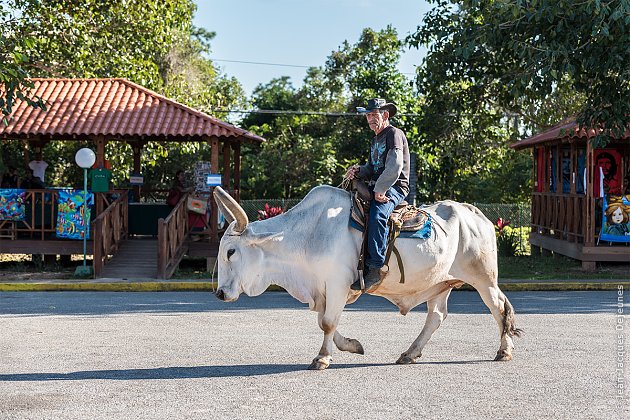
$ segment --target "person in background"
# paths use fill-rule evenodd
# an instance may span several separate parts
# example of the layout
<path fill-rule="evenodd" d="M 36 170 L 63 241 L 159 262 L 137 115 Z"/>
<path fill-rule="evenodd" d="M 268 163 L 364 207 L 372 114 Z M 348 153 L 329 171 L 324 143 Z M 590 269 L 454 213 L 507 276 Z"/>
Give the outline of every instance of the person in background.
<path fill-rule="evenodd" d="M 189 193 L 194 191 L 194 187 L 186 187 L 184 183 L 185 175 L 183 170 L 178 170 L 176 173 L 172 184 L 167 197 L 166 202 L 170 207 L 175 207 L 181 198 L 185 193 Z"/>
<path fill-rule="evenodd" d="M 407 139 L 403 131 L 391 125 L 389 119 L 396 114 L 398 108 L 392 103 L 388 103 L 383 99 L 373 99 L 368 101 L 367 107 L 357 107 L 357 112 L 365 114 L 369 126 L 376 135 L 371 142 L 369 162 L 365 165 L 359 166 L 355 165 L 349 168 L 345 178 L 352 179 L 358 178 L 367 181 L 369 189 L 372 195 L 367 226 L 367 253 L 364 276 L 364 291 L 369 292 L 375 290 L 385 276 L 381 269 L 384 265 L 387 245 L 388 228 L 387 222 L 395 207 L 402 202 L 409 192 L 410 162 L 410 157 Z M 362 290 L 360 278 L 350 287 L 354 290 Z"/>
<path fill-rule="evenodd" d="M 19 188 L 20 184 L 20 181 L 18 176 L 16 167 L 10 165 L 7 172 L 3 175 L 1 183 L 1 188 Z"/>
<path fill-rule="evenodd" d="M 45 189 L 44 183 L 43 183 L 40 178 L 35 176 L 33 170 L 29 168 L 26 168 L 26 175 L 20 184 L 21 188 L 26 189 Z"/>
<path fill-rule="evenodd" d="M 604 176 L 603 181 L 604 193 L 607 195 L 621 195 L 621 183 L 617 176 L 617 162 L 615 158 L 611 153 L 606 152 L 602 152 L 597 155 L 596 163 L 596 167 L 601 167 Z"/>
<path fill-rule="evenodd" d="M 37 147 L 35 150 L 35 159 L 30 162 L 28 166 L 33 171 L 33 175 L 41 180 L 43 184 L 45 181 L 45 173 L 46 169 L 49 165 L 42 159 L 42 155 L 41 148 Z"/>

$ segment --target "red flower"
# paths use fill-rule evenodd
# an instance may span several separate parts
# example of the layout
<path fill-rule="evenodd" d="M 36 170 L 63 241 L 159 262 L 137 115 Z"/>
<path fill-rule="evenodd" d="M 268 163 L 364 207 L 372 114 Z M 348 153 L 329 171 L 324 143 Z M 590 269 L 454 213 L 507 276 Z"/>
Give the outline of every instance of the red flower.
<path fill-rule="evenodd" d="M 258 220 L 263 220 L 271 218 L 283 213 L 283 209 L 280 207 L 270 207 L 268 203 L 265 203 L 265 207 L 264 210 L 258 210 Z"/>
<path fill-rule="evenodd" d="M 502 219 L 503 218 L 499 217 L 496 223 L 496 227 L 497 226 L 499 232 L 502 232 L 503 228 L 510 225 L 510 221 Z"/>

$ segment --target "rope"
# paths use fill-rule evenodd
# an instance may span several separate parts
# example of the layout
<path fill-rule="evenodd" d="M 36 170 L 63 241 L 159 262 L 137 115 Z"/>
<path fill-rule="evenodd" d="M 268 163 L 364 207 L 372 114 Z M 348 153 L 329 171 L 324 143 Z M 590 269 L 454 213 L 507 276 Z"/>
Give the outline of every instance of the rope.
<path fill-rule="evenodd" d="M 340 185 L 337 186 L 337 188 L 339 188 L 350 191 L 351 189 L 352 178 L 351 180 L 349 177 L 344 177 Z"/>
<path fill-rule="evenodd" d="M 216 259 L 215 258 L 215 263 L 213 268 L 211 277 L 212 281 L 211 283 L 212 285 L 212 291 L 213 293 L 217 291 L 215 291 L 214 282 L 214 277 L 215 273 L 218 263 L 218 255 Z M 218 278 L 217 280 L 217 286 L 218 284 Z"/>

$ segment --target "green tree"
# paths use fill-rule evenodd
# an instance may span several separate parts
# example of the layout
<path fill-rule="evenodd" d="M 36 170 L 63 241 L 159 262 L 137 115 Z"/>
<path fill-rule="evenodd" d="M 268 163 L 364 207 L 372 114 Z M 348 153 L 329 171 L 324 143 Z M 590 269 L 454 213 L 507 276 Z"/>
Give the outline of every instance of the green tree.
<path fill-rule="evenodd" d="M 35 46 L 35 37 L 27 31 L 22 19 L 16 11 L 20 9 L 29 2 L 25 0 L 0 0 L 0 111 L 2 115 L 2 123 L 8 124 L 7 118 L 12 112 L 16 98 L 25 101 L 32 107 L 46 109 L 45 105 L 39 97 L 32 95 L 29 90 L 33 88 L 33 83 L 28 80 L 29 75 L 28 70 L 30 60 L 26 52 Z"/>
<path fill-rule="evenodd" d="M 324 67 L 309 69 L 301 89 L 295 89 L 287 78 L 276 79 L 265 85 L 261 85 L 254 91 L 252 101 L 257 110 L 274 110 L 294 112 L 277 114 L 263 113 L 252 114 L 243 119 L 243 126 L 264 136 L 269 141 L 258 149 L 245 149 L 243 169 L 244 189 L 252 191 L 258 197 L 301 197 L 316 185 L 325 184 L 338 185 L 349 164 L 367 160 L 369 141 L 373 136 L 363 117 L 356 115 L 355 107 L 374 97 L 383 97 L 396 102 L 401 112 L 413 113 L 418 111 L 419 106 L 409 82 L 396 68 L 404 45 L 390 26 L 381 32 L 366 28 L 356 44 L 345 43 L 329 57 Z M 413 118 L 402 116 L 396 119 L 396 125 L 404 129 L 411 140 L 417 136 Z M 323 115 L 299 114 L 299 112 L 314 111 Z"/>
<path fill-rule="evenodd" d="M 560 110 L 564 119 L 577 111 L 578 122 L 584 126 L 602 127 L 604 131 L 595 141 L 597 145 L 605 144 L 611 134 L 620 134 L 630 123 L 630 51 L 627 47 L 630 43 L 630 3 L 626 0 L 588 0 L 577 2 L 567 0 L 549 1 L 541 0 L 519 1 L 497 0 L 434 0 L 435 6 L 425 17 L 421 26 L 407 39 L 411 46 L 428 45 L 430 49 L 418 79 L 422 92 L 432 99 L 440 94 L 441 85 L 448 80 L 463 84 L 462 99 L 466 104 L 478 103 L 526 116 L 525 123 L 532 123 L 534 131 L 545 127 L 545 118 L 539 119 L 536 110 L 546 103 L 547 99 L 557 100 L 561 97 L 577 99 L 579 106 L 570 105 Z M 564 101 L 560 99 L 559 103 L 569 104 L 576 101 Z M 559 91 L 564 91 L 564 95 L 557 96 Z"/>
<path fill-rule="evenodd" d="M 244 147 L 243 152 L 243 197 L 282 197 L 286 198 L 303 197 L 313 186 L 332 183 L 332 174 L 336 171 L 337 162 L 329 135 L 331 131 L 328 116 L 316 115 L 252 113 L 243 120 L 243 125 L 265 137 L 268 141 L 259 147 Z M 295 112 L 304 111 L 303 106 L 307 106 L 308 111 L 328 111 L 326 101 L 319 100 L 320 109 L 314 109 L 318 102 L 307 100 L 313 91 L 313 86 L 307 85 L 296 91 L 287 77 L 271 80 L 268 84 L 258 86 L 253 93 L 253 104 L 261 110 L 273 110 Z M 309 80 L 317 86 L 323 85 L 315 81 L 319 74 L 317 70 L 311 68 Z"/>
<path fill-rule="evenodd" d="M 236 79 L 224 76 L 212 62 L 206 58 L 214 33 L 192 26 L 192 19 L 195 8 L 193 0 L 89 0 L 78 2 L 67 0 L 10 0 L 4 3 L 0 19 L 11 20 L 10 30 L 4 27 L 0 54 L 8 54 L 15 50 L 21 54 L 20 70 L 23 81 L 25 77 L 124 77 L 197 109 L 208 112 L 215 108 L 227 108 L 245 101 L 243 90 Z M 145 148 L 143 158 L 147 179 L 154 180 L 156 187 L 165 187 L 176 169 L 190 167 L 193 161 L 209 157 L 209 149 L 196 143 L 170 144 L 149 143 Z M 121 182 L 131 170 L 131 154 L 127 145 L 111 141 L 107 149 L 107 156 L 115 165 L 115 176 Z M 50 161 L 71 155 L 75 150 L 75 142 L 47 147 L 45 151 Z M 72 171 L 66 171 L 61 164 L 54 182 L 58 185 L 73 184 Z M 16 40 L 25 39 L 10 50 L 4 38 Z M 23 92 L 27 84 L 17 85 L 17 92 Z M 19 160 L 19 156 L 13 156 L 12 160 Z M 2 75 L 14 76 L 2 71 Z M 1 90 L 0 98 L 6 93 Z"/>

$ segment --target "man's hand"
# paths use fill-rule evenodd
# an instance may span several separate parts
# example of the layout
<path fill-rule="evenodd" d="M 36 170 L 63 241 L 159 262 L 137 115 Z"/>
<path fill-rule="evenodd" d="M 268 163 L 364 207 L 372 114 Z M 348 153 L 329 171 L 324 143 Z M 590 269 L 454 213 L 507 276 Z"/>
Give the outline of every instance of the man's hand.
<path fill-rule="evenodd" d="M 352 180 L 353 179 L 355 179 L 359 171 L 359 169 L 358 165 L 352 165 L 347 171 L 344 177 L 344 178 Z"/>
<path fill-rule="evenodd" d="M 386 202 L 390 201 L 390 198 L 385 195 L 377 192 L 375 192 L 374 195 L 375 200 L 382 203 L 386 203 Z"/>

